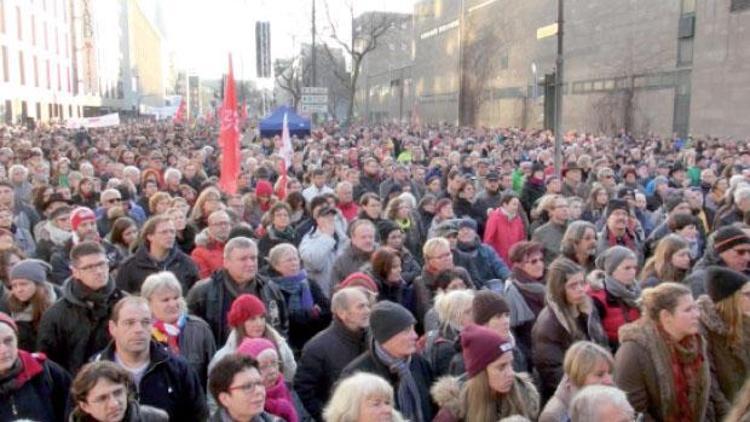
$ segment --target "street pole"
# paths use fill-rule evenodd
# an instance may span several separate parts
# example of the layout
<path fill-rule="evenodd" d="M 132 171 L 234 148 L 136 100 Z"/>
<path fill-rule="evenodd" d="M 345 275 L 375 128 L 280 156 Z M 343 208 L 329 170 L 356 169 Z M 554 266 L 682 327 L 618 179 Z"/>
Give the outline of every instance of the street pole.
<path fill-rule="evenodd" d="M 558 26 L 557 39 L 558 43 L 557 48 L 556 71 L 555 108 L 555 119 L 554 130 L 555 134 L 554 155 L 554 160 L 555 174 L 560 178 L 562 167 L 562 123 L 563 83 L 563 0 L 558 0 Z"/>
<path fill-rule="evenodd" d="M 316 55 L 317 57 L 316 48 L 316 0 L 312 0 L 312 46 L 311 55 L 312 77 L 311 86 L 317 86 L 317 65 Z"/>
<path fill-rule="evenodd" d="M 465 16 L 464 12 L 465 8 L 465 1 L 461 0 L 460 3 L 459 15 L 458 38 L 459 55 L 458 60 L 458 76 L 457 115 L 457 125 L 460 126 L 467 124 L 464 120 L 464 116 L 465 108 L 463 103 L 465 94 L 463 91 L 464 85 L 463 81 L 464 75 L 464 36 Z"/>

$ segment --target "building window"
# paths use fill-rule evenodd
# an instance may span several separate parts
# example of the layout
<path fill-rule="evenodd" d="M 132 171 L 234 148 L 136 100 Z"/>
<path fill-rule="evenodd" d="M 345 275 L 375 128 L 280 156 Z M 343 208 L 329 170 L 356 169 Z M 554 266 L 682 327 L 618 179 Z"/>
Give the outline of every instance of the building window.
<path fill-rule="evenodd" d="M 0 0 L 0 33 L 5 33 L 5 17 L 4 0 Z"/>
<path fill-rule="evenodd" d="M 51 90 L 51 72 L 50 61 L 48 58 L 46 61 L 46 82 L 47 80 L 46 88 L 49 90 Z"/>
<path fill-rule="evenodd" d="M 60 65 L 58 62 L 57 67 L 57 91 L 61 91 L 62 89 L 62 85 L 61 80 L 62 82 L 61 75 Z"/>
<path fill-rule="evenodd" d="M 31 18 L 31 31 L 32 41 L 32 45 L 36 46 L 36 22 L 35 17 L 32 13 Z"/>
<path fill-rule="evenodd" d="M 25 71 L 24 56 L 22 51 L 19 51 L 19 72 L 20 72 L 19 76 L 20 84 L 24 86 L 26 82 L 25 77 Z"/>
<path fill-rule="evenodd" d="M 731 6 L 730 10 L 733 12 L 741 11 L 750 9 L 750 0 L 732 0 Z"/>
<path fill-rule="evenodd" d="M 2 55 L 3 77 L 3 81 L 5 82 L 9 82 L 9 77 L 8 58 L 8 54 L 7 47 L 3 45 L 2 50 Z"/>
<path fill-rule="evenodd" d="M 55 29 L 55 53 L 58 54 L 60 53 L 59 46 L 59 29 Z"/>
<path fill-rule="evenodd" d="M 35 87 L 39 87 L 39 76 L 38 63 L 38 59 L 35 55 L 33 58 L 33 63 L 34 81 L 34 85 Z"/>
<path fill-rule="evenodd" d="M 67 90 L 70 94 L 71 90 L 71 80 L 70 67 L 66 68 L 66 72 L 67 78 L 66 76 L 67 86 Z"/>
<path fill-rule="evenodd" d="M 22 15 L 21 11 L 20 6 L 16 7 L 17 27 L 17 32 L 18 40 L 22 40 Z"/>
<path fill-rule="evenodd" d="M 683 38 L 679 39 L 678 48 L 678 65 L 683 66 L 692 64 L 693 58 L 693 38 Z"/>
<path fill-rule="evenodd" d="M 47 51 L 49 48 L 49 44 L 48 29 L 48 25 L 46 21 L 44 24 L 44 47 Z"/>

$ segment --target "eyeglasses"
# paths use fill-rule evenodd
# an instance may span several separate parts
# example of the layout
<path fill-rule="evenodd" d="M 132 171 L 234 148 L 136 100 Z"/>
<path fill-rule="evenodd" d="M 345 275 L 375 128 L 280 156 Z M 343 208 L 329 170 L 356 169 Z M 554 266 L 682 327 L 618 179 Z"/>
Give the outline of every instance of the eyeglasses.
<path fill-rule="evenodd" d="M 104 202 L 110 204 L 114 203 L 118 203 L 122 202 L 122 198 L 112 198 Z"/>
<path fill-rule="evenodd" d="M 123 386 L 114 390 L 108 394 L 103 394 L 95 397 L 90 400 L 87 400 L 88 403 L 93 405 L 102 406 L 108 403 L 112 399 L 119 401 L 124 399 L 126 395 L 127 391 Z"/>
<path fill-rule="evenodd" d="M 106 261 L 102 261 L 100 262 L 80 267 L 77 268 L 81 271 L 87 272 L 104 269 L 108 269 L 108 262 Z"/>
<path fill-rule="evenodd" d="M 229 391 L 238 390 L 242 391 L 242 392 L 247 394 L 252 392 L 258 388 L 262 388 L 264 386 L 262 381 L 257 381 L 253 382 L 250 382 L 236 386 L 227 388 Z"/>
<path fill-rule="evenodd" d="M 440 255 L 430 257 L 430 259 L 442 260 L 447 258 L 452 257 L 452 252 L 448 252 Z"/>

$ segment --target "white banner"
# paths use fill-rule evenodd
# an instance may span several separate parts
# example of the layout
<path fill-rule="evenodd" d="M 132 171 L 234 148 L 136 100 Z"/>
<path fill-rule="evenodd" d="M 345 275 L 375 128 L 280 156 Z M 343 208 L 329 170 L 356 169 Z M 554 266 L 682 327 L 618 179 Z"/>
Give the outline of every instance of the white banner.
<path fill-rule="evenodd" d="M 94 117 L 69 119 L 66 123 L 66 127 L 70 129 L 75 129 L 83 127 L 86 128 L 99 128 L 120 125 L 119 113 L 112 113 L 106 115 Z"/>

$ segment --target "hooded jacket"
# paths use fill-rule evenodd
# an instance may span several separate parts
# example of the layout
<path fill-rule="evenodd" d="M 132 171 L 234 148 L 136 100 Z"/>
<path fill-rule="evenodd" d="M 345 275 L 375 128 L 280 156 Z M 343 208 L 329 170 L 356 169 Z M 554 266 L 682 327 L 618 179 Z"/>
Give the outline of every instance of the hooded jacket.
<path fill-rule="evenodd" d="M 133 255 L 125 259 L 121 265 L 116 278 L 116 285 L 122 290 L 132 294 L 138 294 L 142 284 L 149 275 L 163 271 L 171 271 L 181 283 L 183 291 L 186 292 L 199 280 L 198 269 L 193 261 L 175 244 L 169 252 L 166 258 L 160 262 L 155 261 L 150 255 L 148 249 L 145 245 L 140 246 Z"/>
<path fill-rule="evenodd" d="M 72 373 L 76 373 L 81 366 L 93 355 L 98 351 L 106 347 L 110 340 L 108 329 L 108 323 L 112 307 L 127 294 L 115 287 L 114 281 L 110 279 L 105 289 L 110 291 L 104 303 L 96 304 L 85 302 L 73 291 L 73 284 L 81 282 L 71 278 L 67 280 L 63 288 L 62 298 L 54 304 L 46 311 L 41 320 L 38 333 L 38 350 L 45 353 L 48 357 Z"/>
<path fill-rule="evenodd" d="M 213 272 L 223 268 L 223 253 L 225 243 L 214 239 L 210 235 L 207 228 L 199 233 L 195 239 L 195 247 L 191 253 L 191 257 L 198 269 L 200 278 L 210 277 Z"/>

